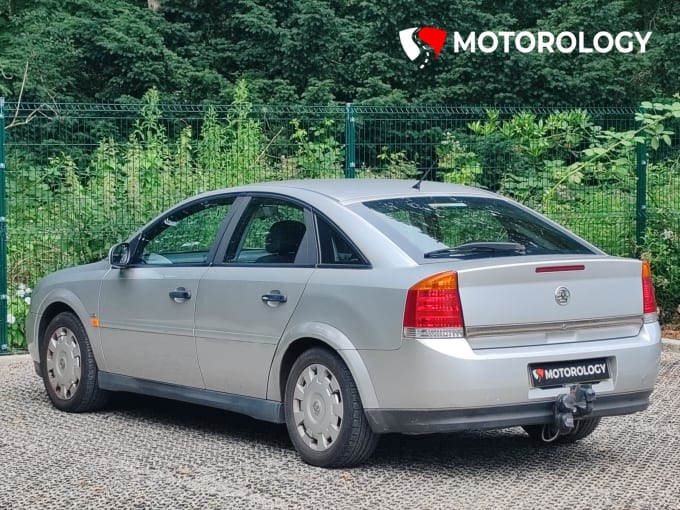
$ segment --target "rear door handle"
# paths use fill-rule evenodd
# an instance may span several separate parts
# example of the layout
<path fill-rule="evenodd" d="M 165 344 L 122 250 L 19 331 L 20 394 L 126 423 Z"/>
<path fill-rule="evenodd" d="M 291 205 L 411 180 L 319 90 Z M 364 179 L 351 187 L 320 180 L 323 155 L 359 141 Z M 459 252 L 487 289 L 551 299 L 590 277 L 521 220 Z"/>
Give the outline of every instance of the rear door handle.
<path fill-rule="evenodd" d="M 176 302 L 180 303 L 191 298 L 191 292 L 187 290 L 183 287 L 179 287 L 174 290 L 169 292 L 169 297 Z"/>
<path fill-rule="evenodd" d="M 262 301 L 268 304 L 271 303 L 283 303 L 287 302 L 287 296 L 282 294 L 277 290 L 272 290 L 269 294 L 265 294 L 261 296 Z"/>

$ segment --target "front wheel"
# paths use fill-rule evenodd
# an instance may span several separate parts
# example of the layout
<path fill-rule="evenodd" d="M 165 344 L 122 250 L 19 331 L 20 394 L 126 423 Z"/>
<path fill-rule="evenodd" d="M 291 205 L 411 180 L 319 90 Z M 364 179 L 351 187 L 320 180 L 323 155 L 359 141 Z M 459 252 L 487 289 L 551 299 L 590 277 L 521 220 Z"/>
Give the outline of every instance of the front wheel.
<path fill-rule="evenodd" d="M 524 431 L 529 435 L 531 439 L 544 443 L 556 443 L 560 444 L 571 443 L 583 439 L 593 433 L 599 424 L 601 419 L 599 416 L 594 418 L 586 418 L 575 421 L 573 430 L 566 434 L 561 434 L 555 437 L 555 431 L 554 426 L 546 425 L 548 426 L 539 425 L 523 426 Z"/>
<path fill-rule="evenodd" d="M 49 397 L 55 407 L 63 411 L 76 413 L 97 410 L 105 405 L 109 396 L 108 392 L 99 388 L 97 378 L 98 371 L 87 333 L 77 316 L 69 312 L 63 312 L 54 317 L 47 327 L 40 346 L 40 357 L 43 380 Z"/>
<path fill-rule="evenodd" d="M 288 432 L 294 446 L 304 461 L 314 466 L 334 468 L 353 466 L 361 463 L 368 459 L 377 445 L 378 437 L 371 429 L 365 416 L 358 390 L 349 370 L 342 360 L 335 354 L 323 348 L 313 348 L 304 352 L 294 363 L 287 380 L 284 399 L 285 415 Z"/>

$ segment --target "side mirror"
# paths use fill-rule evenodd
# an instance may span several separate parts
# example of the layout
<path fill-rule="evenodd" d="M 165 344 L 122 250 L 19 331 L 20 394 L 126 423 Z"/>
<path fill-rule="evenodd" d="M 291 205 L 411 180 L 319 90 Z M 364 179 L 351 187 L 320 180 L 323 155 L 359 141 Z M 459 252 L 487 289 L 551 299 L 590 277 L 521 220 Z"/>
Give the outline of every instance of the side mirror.
<path fill-rule="evenodd" d="M 110 263 L 112 267 L 121 269 L 127 267 L 130 261 L 130 247 L 129 243 L 120 243 L 115 245 L 110 249 L 108 258 Z"/>

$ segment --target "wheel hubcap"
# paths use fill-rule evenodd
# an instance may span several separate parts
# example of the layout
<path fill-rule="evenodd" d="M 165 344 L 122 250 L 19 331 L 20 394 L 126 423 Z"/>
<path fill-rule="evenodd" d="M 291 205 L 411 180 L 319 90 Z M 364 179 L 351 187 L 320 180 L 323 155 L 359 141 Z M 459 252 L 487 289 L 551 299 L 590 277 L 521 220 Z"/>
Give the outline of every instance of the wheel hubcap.
<path fill-rule="evenodd" d="M 322 364 L 314 364 L 305 368 L 297 379 L 293 399 L 293 416 L 298 433 L 308 447 L 316 451 L 324 451 L 331 447 L 339 435 L 343 417 L 343 410 L 342 393 L 338 381 L 332 372 Z"/>
<path fill-rule="evenodd" d="M 74 396 L 81 380 L 81 352 L 76 335 L 68 328 L 62 327 L 56 329 L 50 338 L 47 347 L 46 362 L 47 374 L 49 383 L 57 397 L 62 400 L 69 400 Z"/>

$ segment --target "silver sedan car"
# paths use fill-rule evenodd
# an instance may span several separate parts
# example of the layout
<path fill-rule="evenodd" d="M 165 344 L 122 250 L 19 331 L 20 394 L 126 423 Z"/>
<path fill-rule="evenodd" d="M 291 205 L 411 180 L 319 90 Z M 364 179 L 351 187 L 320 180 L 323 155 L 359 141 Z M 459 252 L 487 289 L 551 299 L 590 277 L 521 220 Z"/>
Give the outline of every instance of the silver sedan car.
<path fill-rule="evenodd" d="M 368 459 L 382 433 L 419 434 L 520 426 L 537 442 L 572 442 L 590 435 L 603 417 L 645 410 L 656 379 L 662 346 L 649 265 L 638 260 L 611 257 L 550 220 L 510 200 L 482 190 L 433 182 L 349 180 L 274 182 L 213 191 L 190 198 L 160 215 L 123 243 L 113 246 L 107 260 L 57 272 L 42 279 L 35 289 L 27 326 L 30 352 L 53 405 L 69 413 L 101 409 L 112 391 L 134 392 L 212 406 L 285 425 L 302 460 L 318 467 L 353 466 Z"/>

